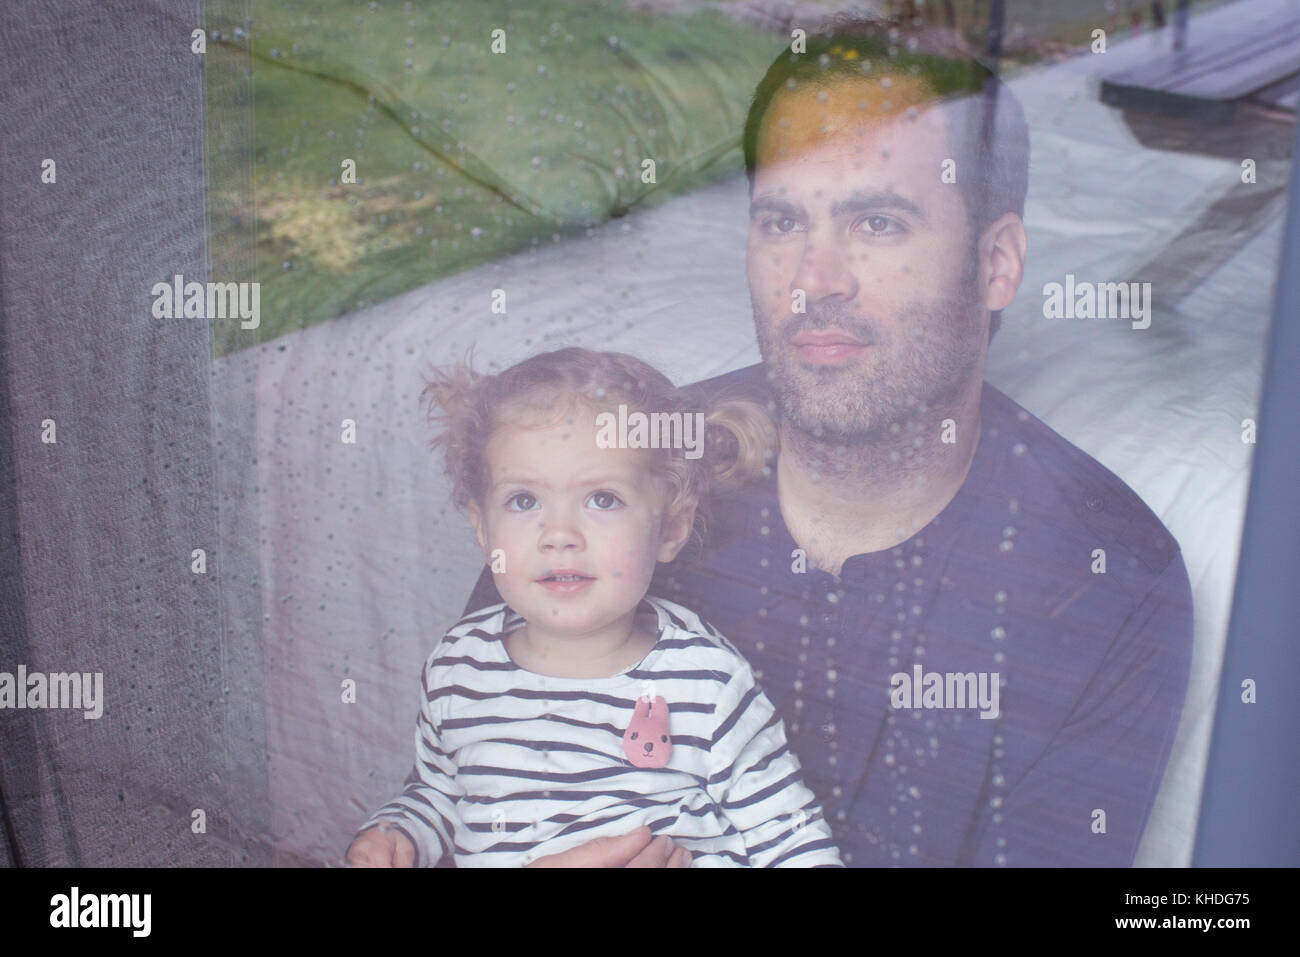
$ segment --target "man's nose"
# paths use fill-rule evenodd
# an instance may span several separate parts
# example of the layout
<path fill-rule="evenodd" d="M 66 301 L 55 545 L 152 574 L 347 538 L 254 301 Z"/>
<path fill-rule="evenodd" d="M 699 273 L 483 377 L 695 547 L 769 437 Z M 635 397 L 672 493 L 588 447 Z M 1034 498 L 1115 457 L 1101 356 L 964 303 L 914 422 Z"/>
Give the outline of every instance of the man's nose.
<path fill-rule="evenodd" d="M 850 301 L 857 295 L 858 285 L 845 250 L 843 240 L 827 233 L 821 234 L 810 232 L 807 237 L 792 284 L 792 290 L 802 290 L 807 303 L 826 301 Z"/>

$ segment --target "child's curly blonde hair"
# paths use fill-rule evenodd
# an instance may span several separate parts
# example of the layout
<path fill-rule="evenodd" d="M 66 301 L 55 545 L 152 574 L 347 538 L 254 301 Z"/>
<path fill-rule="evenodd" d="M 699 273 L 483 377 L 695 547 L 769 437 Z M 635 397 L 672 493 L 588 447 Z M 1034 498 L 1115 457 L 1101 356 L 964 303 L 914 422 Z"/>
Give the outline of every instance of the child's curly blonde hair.
<path fill-rule="evenodd" d="M 696 510 L 692 537 L 698 546 L 707 520 L 703 506 L 711 488 L 739 486 L 756 477 L 777 451 L 778 431 L 767 411 L 751 400 L 722 397 L 705 409 L 689 402 L 668 378 L 643 361 L 623 353 L 566 348 L 533 356 L 496 375 L 475 373 L 468 362 L 432 372 L 420 398 L 429 405 L 428 416 L 436 431 L 430 444 L 443 452 L 456 506 L 466 509 L 471 502 L 483 507 L 488 480 L 484 451 L 494 432 L 503 427 L 540 426 L 560 418 L 577 406 L 613 413 L 621 403 L 631 412 L 679 414 L 704 413 L 703 454 L 691 460 L 681 448 L 650 449 L 655 471 L 666 483 L 665 515 L 678 515 L 690 507 Z"/>

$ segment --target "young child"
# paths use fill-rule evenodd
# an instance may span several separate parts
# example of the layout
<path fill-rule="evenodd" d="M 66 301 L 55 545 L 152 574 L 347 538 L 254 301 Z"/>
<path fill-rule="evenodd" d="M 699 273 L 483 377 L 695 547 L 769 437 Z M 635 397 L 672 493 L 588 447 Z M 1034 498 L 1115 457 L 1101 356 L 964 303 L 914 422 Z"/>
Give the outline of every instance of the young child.
<path fill-rule="evenodd" d="M 702 525 L 699 506 L 712 483 L 738 484 L 753 476 L 777 441 L 766 412 L 752 402 L 722 401 L 707 413 L 686 407 L 670 380 L 628 355 L 571 348 L 535 356 L 495 376 L 477 376 L 464 367 L 437 375 L 425 391 L 444 412 L 435 447 L 443 447 L 458 506 L 466 508 L 504 603 L 468 614 L 449 631 L 429 657 L 423 673 L 424 700 L 415 735 L 416 761 L 403 792 L 362 826 L 398 830 L 414 844 L 416 865 L 431 866 L 450 853 L 458 866 L 515 866 L 645 825 L 691 852 L 693 866 L 842 866 L 831 832 L 787 742 L 784 727 L 745 661 L 726 639 L 688 609 L 646 594 L 657 561 L 670 562 Z"/>

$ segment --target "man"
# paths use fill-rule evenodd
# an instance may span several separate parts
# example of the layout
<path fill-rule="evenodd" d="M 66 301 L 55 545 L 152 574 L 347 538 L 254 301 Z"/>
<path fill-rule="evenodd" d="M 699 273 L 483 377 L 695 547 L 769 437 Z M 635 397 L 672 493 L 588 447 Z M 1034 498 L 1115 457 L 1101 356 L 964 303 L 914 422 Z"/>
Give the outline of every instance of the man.
<path fill-rule="evenodd" d="M 762 363 L 695 386 L 702 399 L 726 390 L 765 400 L 780 419 L 780 452 L 766 480 L 714 499 L 704 555 L 661 566 L 651 591 L 696 611 L 746 654 L 788 728 L 793 747 L 849 865 L 1131 865 L 1169 755 L 1186 688 L 1191 648 L 1191 593 L 1177 543 L 1122 481 L 982 380 L 989 339 L 1021 283 L 1027 243 L 1022 220 L 1029 150 L 1019 106 L 974 65 L 893 49 L 884 39 L 848 30 L 779 57 L 758 87 L 746 126 L 745 154 L 751 189 L 749 280 Z M 670 842 L 642 833 L 557 856 L 556 864 L 682 866 Z M 500 601 L 485 571 L 466 610 Z"/>

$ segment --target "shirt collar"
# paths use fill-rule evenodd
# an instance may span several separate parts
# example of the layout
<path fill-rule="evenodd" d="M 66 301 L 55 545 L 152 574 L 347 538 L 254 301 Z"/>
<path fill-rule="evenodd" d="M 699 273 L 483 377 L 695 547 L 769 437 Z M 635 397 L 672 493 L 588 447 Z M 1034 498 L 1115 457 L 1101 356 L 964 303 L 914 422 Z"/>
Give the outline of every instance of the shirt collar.
<path fill-rule="evenodd" d="M 990 385 L 984 383 L 981 401 L 981 429 L 974 456 L 965 479 L 950 502 L 927 525 L 905 541 L 890 549 L 851 556 L 841 570 L 841 579 L 857 578 L 870 566 L 891 556 L 894 548 L 906 548 L 923 541 L 927 546 L 953 537 L 969 522 L 979 501 L 989 495 L 996 464 L 996 446 L 1008 440 L 1005 424 L 997 420 L 989 401 Z M 760 536 L 769 539 L 777 554 L 787 556 L 798 546 L 786 525 L 780 507 L 777 471 L 774 463 L 759 478 L 740 489 L 723 491 L 712 500 L 711 525 L 723 539 L 715 541 L 711 551 L 734 547 L 746 549 Z M 765 527 L 769 530 L 765 537 L 761 531 Z"/>

